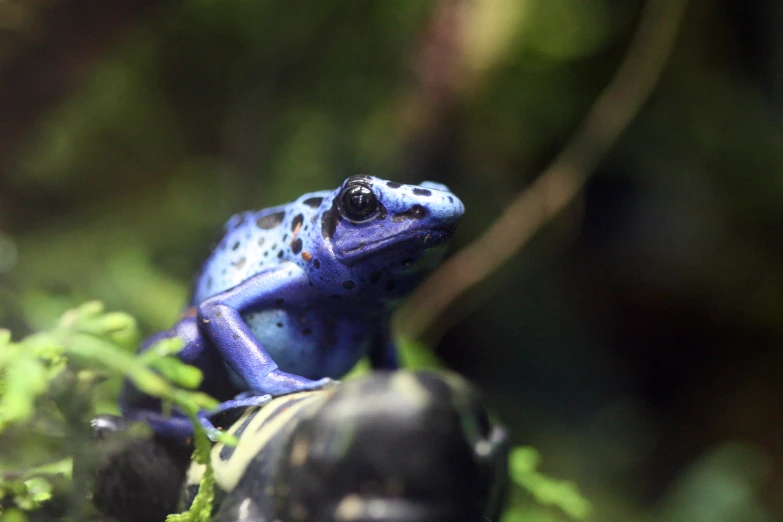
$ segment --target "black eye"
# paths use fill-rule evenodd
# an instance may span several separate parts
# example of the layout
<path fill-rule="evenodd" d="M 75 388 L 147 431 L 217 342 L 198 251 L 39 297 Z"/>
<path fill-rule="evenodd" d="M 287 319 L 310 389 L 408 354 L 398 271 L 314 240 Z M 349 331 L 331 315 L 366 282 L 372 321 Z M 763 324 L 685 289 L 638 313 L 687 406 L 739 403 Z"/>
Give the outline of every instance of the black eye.
<path fill-rule="evenodd" d="M 350 220 L 359 222 L 367 220 L 373 217 L 377 212 L 379 208 L 379 204 L 374 194 L 368 187 L 361 185 L 353 185 L 345 188 L 339 196 L 340 206 L 344 216 Z"/>

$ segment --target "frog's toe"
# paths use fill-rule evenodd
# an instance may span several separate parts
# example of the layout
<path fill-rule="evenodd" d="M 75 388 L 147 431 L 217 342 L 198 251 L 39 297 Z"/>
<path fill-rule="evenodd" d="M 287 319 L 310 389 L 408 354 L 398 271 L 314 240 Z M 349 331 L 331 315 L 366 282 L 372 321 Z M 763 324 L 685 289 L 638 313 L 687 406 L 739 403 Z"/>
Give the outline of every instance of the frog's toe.
<path fill-rule="evenodd" d="M 235 396 L 235 399 L 220 403 L 216 408 L 206 413 L 210 416 L 213 416 L 235 408 L 244 408 L 261 406 L 269 402 L 272 398 L 272 396 L 268 394 L 260 395 L 249 392 L 244 392 Z"/>
<path fill-rule="evenodd" d="M 287 395 L 287 394 L 318 389 L 322 389 L 334 381 L 328 378 L 317 380 L 313 380 L 278 370 L 274 370 L 268 374 L 261 380 L 252 386 L 252 389 L 259 390 L 259 392 L 268 393 L 274 396 Z"/>
<path fill-rule="evenodd" d="M 313 387 L 308 389 L 316 390 L 321 389 L 326 390 L 334 388 L 341 384 L 340 380 L 331 379 L 333 378 L 326 377 L 313 382 Z"/>
<path fill-rule="evenodd" d="M 208 438 L 213 442 L 217 441 L 221 433 L 212 423 L 207 417 L 205 412 L 204 414 L 201 413 L 198 415 L 199 423 L 205 431 Z"/>
<path fill-rule="evenodd" d="M 301 387 L 301 391 L 305 391 L 324 390 L 332 389 L 341 384 L 341 382 L 337 380 L 330 378 L 326 377 L 318 380 L 309 381 Z"/>
<path fill-rule="evenodd" d="M 271 399 L 271 395 L 267 394 L 260 394 L 256 392 L 248 390 L 249 391 L 242 392 L 238 394 L 234 397 L 234 401 L 238 401 L 247 400 L 251 401 L 256 400 L 261 402 L 262 404 L 269 401 Z"/>

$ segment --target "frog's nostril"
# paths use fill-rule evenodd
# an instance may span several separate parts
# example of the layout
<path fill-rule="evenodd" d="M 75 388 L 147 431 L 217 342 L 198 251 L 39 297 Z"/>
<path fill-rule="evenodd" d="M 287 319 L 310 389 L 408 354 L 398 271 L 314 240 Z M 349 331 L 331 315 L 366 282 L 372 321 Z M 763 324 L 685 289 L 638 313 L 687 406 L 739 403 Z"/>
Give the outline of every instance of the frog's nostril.
<path fill-rule="evenodd" d="M 457 219 L 461 218 L 464 214 L 465 208 L 462 202 L 457 198 L 452 196 L 450 199 L 452 199 L 453 211 Z"/>
<path fill-rule="evenodd" d="M 428 189 L 432 189 L 446 192 L 450 192 L 449 188 L 445 185 L 440 183 L 429 181 L 425 181 L 419 184 L 420 187 Z"/>
<path fill-rule="evenodd" d="M 442 222 L 443 226 L 451 232 L 453 232 L 456 227 L 464 214 L 464 206 L 457 200 L 452 204 L 448 207 L 448 211 L 443 215 Z"/>

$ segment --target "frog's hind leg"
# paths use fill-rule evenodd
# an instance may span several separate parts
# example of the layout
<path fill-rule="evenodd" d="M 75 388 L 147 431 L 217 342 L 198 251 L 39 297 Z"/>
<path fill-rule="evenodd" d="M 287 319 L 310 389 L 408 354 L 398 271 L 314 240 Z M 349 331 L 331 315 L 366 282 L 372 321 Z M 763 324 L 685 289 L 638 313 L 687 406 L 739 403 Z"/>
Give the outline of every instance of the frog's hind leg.
<path fill-rule="evenodd" d="M 163 437 L 184 441 L 193 436 L 193 426 L 189 418 L 180 414 L 165 415 L 158 411 L 142 409 L 135 409 L 127 412 L 125 416 L 128 420 L 146 423 L 150 426 L 156 435 Z M 209 435 L 215 428 L 209 423 L 203 426 Z"/>
<path fill-rule="evenodd" d="M 127 420 L 142 422 L 150 426 L 155 434 L 161 437 L 168 438 L 180 441 L 184 441 L 193 436 L 194 431 L 192 421 L 187 417 L 179 413 L 174 413 L 169 416 L 157 411 L 140 409 L 138 410 L 131 410 L 126 416 Z M 213 424 L 208 417 L 215 414 L 214 412 L 200 412 L 197 416 L 199 423 L 206 433 L 210 440 L 216 441 L 221 432 Z"/>
<path fill-rule="evenodd" d="M 125 416 L 128 420 L 143 422 L 149 425 L 157 435 L 181 440 L 185 440 L 193 435 L 193 426 L 190 419 L 178 412 L 169 415 L 165 415 L 159 411 L 144 409 L 132 409 L 127 412 Z M 220 432 L 215 426 L 210 419 L 212 417 L 232 409 L 262 406 L 271 400 L 271 394 L 262 396 L 249 396 L 223 402 L 213 410 L 199 412 L 197 416 L 199 423 L 212 441 L 216 441 Z"/>

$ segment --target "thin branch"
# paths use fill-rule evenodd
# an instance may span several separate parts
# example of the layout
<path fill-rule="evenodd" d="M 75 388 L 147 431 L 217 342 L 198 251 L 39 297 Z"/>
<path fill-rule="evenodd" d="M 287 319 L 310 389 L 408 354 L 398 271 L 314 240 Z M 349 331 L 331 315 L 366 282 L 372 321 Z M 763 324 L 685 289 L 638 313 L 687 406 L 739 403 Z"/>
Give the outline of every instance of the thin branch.
<path fill-rule="evenodd" d="M 569 142 L 551 164 L 527 189 L 520 193 L 484 233 L 449 259 L 423 283 L 398 313 L 395 322 L 398 333 L 409 338 L 420 338 L 435 322 L 450 304 L 466 291 L 487 278 L 519 251 L 542 227 L 565 209 L 579 193 L 590 175 L 642 107 L 658 82 L 675 42 L 688 0 L 648 0 L 643 9 L 637 29 L 626 54 L 612 79 L 599 96 Z"/>

